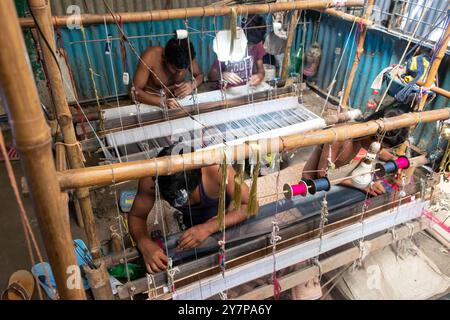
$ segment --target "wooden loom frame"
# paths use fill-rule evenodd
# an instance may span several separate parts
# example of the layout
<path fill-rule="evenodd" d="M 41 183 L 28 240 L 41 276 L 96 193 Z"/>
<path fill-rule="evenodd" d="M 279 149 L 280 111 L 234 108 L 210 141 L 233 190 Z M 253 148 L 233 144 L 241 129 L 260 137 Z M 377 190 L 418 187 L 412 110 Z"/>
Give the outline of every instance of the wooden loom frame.
<path fill-rule="evenodd" d="M 81 168 L 79 152 L 73 130 L 72 120 L 62 89 L 62 81 L 50 50 L 45 43 L 41 45 L 47 65 L 53 65 L 50 69 L 53 92 L 57 95 L 60 120 L 64 141 L 71 166 L 75 169 L 56 172 L 51 151 L 51 142 L 50 133 L 41 110 L 36 87 L 26 59 L 26 52 L 18 18 L 12 0 L 0 1 L 0 39 L 9 45 L 0 49 L 0 84 L 4 90 L 11 125 L 35 207 L 60 296 L 64 299 L 85 299 L 85 294 L 82 288 L 69 288 L 65 285 L 69 279 L 68 267 L 77 263 L 72 249 L 70 229 L 62 209 L 68 205 L 61 192 L 71 188 L 78 189 L 79 199 L 89 199 L 89 193 L 87 187 L 100 184 L 107 184 L 154 175 L 156 169 L 147 161 L 143 161 L 99 168 Z M 448 119 L 450 115 L 450 109 L 437 110 L 404 115 L 399 117 L 348 126 L 299 135 L 288 136 L 281 139 L 272 139 L 270 146 L 277 144 L 278 148 L 266 147 L 262 152 L 289 150 L 306 146 L 363 136 L 413 125 L 423 122 L 431 122 Z M 200 164 L 189 168 L 211 165 L 211 161 L 206 162 L 204 156 L 211 156 L 214 163 L 219 163 L 223 155 L 222 151 L 209 151 L 190 154 L 182 157 L 167 157 L 157 159 L 162 174 L 169 174 L 180 170 L 186 159 L 201 159 Z M 279 7 L 272 5 L 260 5 L 251 12 L 248 6 L 237 6 L 242 12 L 254 13 L 273 12 L 277 10 L 310 9 L 327 9 L 333 1 L 295 1 Z M 53 22 L 47 0 L 31 0 L 30 4 L 51 46 L 54 42 L 52 27 Z M 201 13 L 188 10 L 177 10 L 159 13 L 159 19 L 183 18 L 199 14 L 203 16 L 208 11 L 205 7 Z M 156 15 L 142 14 L 135 21 L 156 19 Z M 21 19 L 23 27 L 33 27 L 29 20 Z M 239 159 L 237 149 L 233 147 L 232 154 L 234 159 Z M 85 227 L 90 229 L 93 221 L 88 218 L 85 222 Z M 244 145 L 244 154 L 240 157 L 248 157 L 249 152 L 248 147 Z M 91 229 L 90 237 L 95 245 L 95 235 Z M 437 70 L 441 60 L 437 60 L 433 66 Z M 85 24 L 96 21 L 82 18 Z M 116 178 L 111 177 L 111 170 L 115 170 Z M 226 14 L 230 8 L 224 8 L 222 14 Z M 361 3 L 361 1 L 348 1 L 348 3 Z M 64 19 L 57 19 L 57 23 L 63 23 Z M 83 214 L 93 209 L 85 208 Z M 212 15 L 219 15 L 215 8 Z"/>

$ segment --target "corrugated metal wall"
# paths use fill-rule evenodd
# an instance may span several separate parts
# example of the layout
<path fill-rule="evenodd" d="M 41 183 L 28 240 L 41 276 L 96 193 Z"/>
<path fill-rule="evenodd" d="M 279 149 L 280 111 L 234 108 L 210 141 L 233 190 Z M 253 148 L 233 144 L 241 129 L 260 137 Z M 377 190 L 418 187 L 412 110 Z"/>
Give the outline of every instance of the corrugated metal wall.
<path fill-rule="evenodd" d="M 314 79 L 320 87 L 326 90 L 331 83 L 340 59 L 344 55 L 332 94 L 336 97 L 342 88 L 355 53 L 355 32 L 350 36 L 349 46 L 344 54 L 344 46 L 353 24 L 324 14 L 321 21 L 317 39 L 322 48 L 322 61 L 317 74 Z M 364 109 L 371 94 L 370 86 L 377 74 L 388 65 L 398 62 L 406 46 L 406 41 L 381 31 L 370 30 L 365 43 L 365 51 L 361 59 L 350 98 L 350 105 Z M 62 28 L 62 36 L 74 76 L 80 101 L 95 98 L 80 30 L 70 30 Z M 123 28 L 140 54 L 151 43 L 164 45 L 170 36 L 147 37 L 151 35 L 172 33 L 176 28 L 184 28 L 184 20 L 170 20 L 158 22 L 133 23 L 125 24 Z M 96 82 L 100 97 L 109 97 L 115 95 L 109 57 L 104 53 L 105 41 L 88 42 L 89 53 L 96 75 Z M 132 0 L 128 1 L 110 0 L 109 2 L 115 11 L 140 11 L 154 9 L 169 8 L 209 4 L 211 1 L 144 1 Z M 213 32 L 212 33 L 191 34 L 191 40 L 194 44 L 198 59 L 203 71 L 207 72 L 215 56 L 211 48 Z M 63 0 L 61 1 L 52 1 L 54 15 L 65 14 L 67 6 L 73 4 L 81 5 L 82 11 L 92 13 L 104 13 L 103 1 Z M 189 19 L 189 26 L 194 29 L 208 31 L 223 28 L 224 18 L 219 16 L 214 27 L 214 19 L 210 17 Z M 415 131 L 423 147 L 430 147 L 434 132 L 431 125 L 420 127 Z M 103 25 L 86 26 L 86 36 L 88 40 L 105 39 L 106 33 Z M 113 59 L 116 76 L 120 79 L 123 72 L 119 45 L 119 41 L 113 41 Z M 448 90 L 450 89 L 449 57 L 446 57 L 440 70 L 440 86 Z M 127 68 L 132 78 L 138 58 L 128 49 Z M 306 34 L 306 49 L 311 45 L 317 24 L 309 23 Z M 440 108 L 448 106 L 448 100 L 440 97 L 427 108 Z M 301 40 L 301 28 L 298 27 L 293 50 L 297 50 Z M 108 25 L 109 33 L 116 39 L 119 34 L 115 25 Z M 377 4 L 386 11 L 391 0 L 377 0 Z M 127 94 L 126 89 L 119 80 L 119 94 Z M 307 21 L 314 22 L 317 18 L 317 13 L 311 13 Z"/>
<path fill-rule="evenodd" d="M 69 58 L 69 62 L 76 82 L 79 99 L 83 100 L 95 98 L 92 81 L 91 82 L 89 67 L 81 31 L 74 29 L 61 28 L 62 39 Z M 93 65 L 98 93 L 102 97 L 114 96 L 115 92 L 112 75 L 113 74 L 109 58 L 105 53 L 106 41 L 88 42 L 91 40 L 106 39 L 105 25 L 92 25 L 85 27 L 89 56 Z M 177 29 L 184 29 L 185 25 L 183 20 L 162 21 L 124 24 L 124 31 L 139 54 L 143 53 L 149 45 L 164 45 L 171 37 L 170 33 Z M 216 57 L 212 49 L 213 33 L 208 31 L 223 28 L 224 17 L 189 18 L 188 25 L 190 32 L 190 39 L 193 43 L 202 70 L 206 73 Z M 114 40 L 112 47 L 113 64 L 115 74 L 121 79 L 122 70 L 122 59 L 119 40 Z M 138 61 L 137 56 L 127 47 L 127 54 L 126 67 L 132 78 Z M 112 24 L 107 24 L 108 32 L 114 39 L 119 37 L 118 28 Z M 118 89 L 119 95 L 128 93 L 122 82 L 118 80 Z M 162 36 L 155 36 L 155 34 L 166 34 Z"/>
<path fill-rule="evenodd" d="M 350 97 L 350 105 L 365 111 L 367 102 L 372 93 L 371 86 L 376 76 L 387 66 L 398 63 L 407 45 L 406 41 L 377 30 L 369 30 L 364 47 L 364 53 L 361 58 Z M 353 24 L 334 17 L 325 16 L 321 21 L 317 40 L 321 46 L 322 52 L 321 63 L 317 74 L 313 79 L 322 89 L 327 90 L 332 82 L 348 36 Z M 337 96 L 343 88 L 347 70 L 350 70 L 356 49 L 355 40 L 353 32 L 346 52 L 332 91 L 332 96 Z M 420 141 L 419 145 L 425 149 L 431 150 L 434 146 L 435 140 L 431 143 L 435 135 L 434 125 L 419 126 L 415 132 L 416 141 Z M 440 87 L 450 91 L 450 57 L 446 56 L 439 71 Z M 426 109 L 431 109 L 449 107 L 449 100 L 439 96 Z M 307 30 L 306 43 L 306 49 L 311 45 L 314 32 L 312 27 Z M 301 30 L 298 30 L 294 50 L 298 49 L 301 39 Z M 314 24 L 307 24 L 314 27 Z"/>

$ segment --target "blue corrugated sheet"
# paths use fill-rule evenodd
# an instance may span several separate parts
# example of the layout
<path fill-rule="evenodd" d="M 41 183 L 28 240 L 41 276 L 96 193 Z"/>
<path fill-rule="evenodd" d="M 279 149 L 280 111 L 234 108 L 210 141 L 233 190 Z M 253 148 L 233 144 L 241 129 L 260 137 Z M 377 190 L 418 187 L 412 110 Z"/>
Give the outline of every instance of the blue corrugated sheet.
<path fill-rule="evenodd" d="M 94 70 L 97 89 L 100 97 L 109 97 L 115 95 L 114 83 L 112 77 L 113 73 L 109 56 L 105 54 L 106 41 L 98 41 L 90 42 L 90 40 L 107 39 L 106 30 L 104 25 L 85 26 L 85 31 L 89 56 Z M 76 29 L 72 30 L 61 28 L 62 39 L 69 58 L 69 62 L 74 76 L 80 101 L 95 98 L 93 86 L 90 76 L 89 66 L 81 31 Z M 185 29 L 185 22 L 181 20 L 170 20 L 164 21 L 133 23 L 124 23 L 124 32 L 129 37 L 130 41 L 138 53 L 142 54 L 149 45 L 164 45 L 171 37 L 170 33 L 177 29 Z M 213 61 L 215 55 L 212 49 L 213 34 L 211 30 L 223 28 L 224 18 L 220 17 L 214 17 L 188 19 L 188 26 L 191 33 L 189 37 L 193 43 L 202 71 L 207 72 Z M 117 81 L 119 95 L 128 93 L 121 80 L 121 76 L 123 72 L 122 59 L 119 40 L 113 40 L 112 52 L 114 71 L 119 81 Z M 132 78 L 138 61 L 137 57 L 127 44 L 127 53 L 126 68 Z M 120 34 L 116 24 L 107 24 L 108 32 L 114 39 L 118 39 Z M 165 34 L 161 36 L 153 36 L 156 34 Z"/>
<path fill-rule="evenodd" d="M 406 41 L 377 30 L 369 30 L 364 47 L 364 51 L 359 64 L 350 96 L 350 105 L 365 111 L 368 100 L 372 94 L 371 85 L 377 75 L 387 66 L 398 63 L 407 45 Z M 347 38 L 353 24 L 336 18 L 328 16 L 322 19 L 317 39 L 321 46 L 322 52 L 321 63 L 317 74 L 313 79 L 322 89 L 327 90 L 331 84 L 344 48 Z M 350 70 L 356 49 L 354 31 L 350 37 L 350 41 L 332 91 L 332 96 L 337 96 L 344 87 L 347 69 Z M 415 139 L 422 148 L 429 150 L 435 147 L 436 139 L 435 124 L 418 125 L 414 135 Z M 450 91 L 450 56 L 445 56 L 439 71 L 439 86 Z M 427 106 L 426 110 L 449 107 L 449 100 L 440 96 Z M 306 49 L 311 45 L 314 31 L 309 27 L 306 37 Z M 301 30 L 298 30 L 294 50 L 299 47 L 301 39 Z M 316 24 L 307 24 L 313 26 Z"/>
<path fill-rule="evenodd" d="M 337 96 L 342 89 L 346 78 L 346 72 L 350 69 L 356 49 L 355 36 L 355 29 L 350 36 L 349 46 L 344 53 L 344 46 L 353 24 L 324 14 L 321 21 L 318 33 L 317 40 L 321 45 L 322 51 L 322 60 L 317 74 L 313 80 L 322 88 L 327 90 L 332 81 L 342 54 L 345 54 L 331 95 Z M 367 101 L 371 94 L 370 86 L 378 73 L 385 67 L 398 62 L 407 44 L 405 40 L 400 39 L 381 31 L 370 30 L 366 39 L 364 49 L 350 97 L 351 106 L 361 108 L 364 112 Z M 84 46 L 80 30 L 70 30 L 61 28 L 63 39 L 77 87 L 80 100 L 86 100 L 95 98 Z M 155 22 L 129 23 L 124 25 L 124 30 L 139 53 L 143 52 L 149 44 L 165 44 L 171 35 L 162 36 L 142 37 L 157 34 L 168 34 L 179 28 L 185 28 L 183 19 Z M 188 26 L 196 30 L 201 30 L 206 32 L 200 34 L 191 33 L 190 38 L 194 45 L 203 72 L 207 73 L 215 57 L 212 47 L 213 34 L 207 31 L 223 28 L 224 17 L 217 17 L 215 26 L 213 17 L 189 19 Z M 88 43 L 88 51 L 96 74 L 95 79 L 100 97 L 110 97 L 115 96 L 111 67 L 109 57 L 104 53 L 105 41 Z M 114 69 L 117 79 L 119 95 L 128 93 L 121 80 L 122 68 L 119 40 L 114 40 L 113 45 L 113 55 Z M 86 36 L 88 40 L 106 39 L 105 27 L 101 25 L 86 26 Z M 440 69 L 440 87 L 450 90 L 449 58 L 445 58 Z M 419 126 L 416 133 L 418 139 L 429 141 L 433 136 L 432 126 Z M 126 66 L 132 78 L 138 59 L 128 48 Z M 306 48 L 310 46 L 313 40 L 315 23 L 307 23 Z M 428 109 L 440 108 L 448 106 L 448 100 L 440 97 L 431 104 Z M 302 28 L 298 27 L 293 50 L 297 50 L 302 38 Z M 120 37 L 116 25 L 109 24 L 108 31 L 115 38 Z M 318 15 L 312 12 L 307 22 L 314 22 Z M 430 144 L 421 143 L 426 147 Z"/>

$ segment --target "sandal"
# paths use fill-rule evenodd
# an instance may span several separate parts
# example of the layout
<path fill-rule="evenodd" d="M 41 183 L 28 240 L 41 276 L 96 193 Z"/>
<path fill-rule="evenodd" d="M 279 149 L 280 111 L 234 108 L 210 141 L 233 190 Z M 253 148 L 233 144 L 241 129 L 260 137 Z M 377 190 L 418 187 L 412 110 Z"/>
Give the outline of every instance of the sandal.
<path fill-rule="evenodd" d="M 33 275 L 29 271 L 25 270 L 18 270 L 11 275 L 9 279 L 8 286 L 1 294 L 1 300 L 31 300 L 32 295 L 34 290 L 35 283 Z"/>

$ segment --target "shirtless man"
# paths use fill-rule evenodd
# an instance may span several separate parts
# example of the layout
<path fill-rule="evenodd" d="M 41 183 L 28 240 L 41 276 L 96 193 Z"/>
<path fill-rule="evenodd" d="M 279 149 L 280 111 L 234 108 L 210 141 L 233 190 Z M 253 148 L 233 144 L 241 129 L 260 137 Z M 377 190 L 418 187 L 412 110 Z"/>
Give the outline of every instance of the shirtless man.
<path fill-rule="evenodd" d="M 179 107 L 176 98 L 182 99 L 188 95 L 203 82 L 203 76 L 198 63 L 195 57 L 195 52 L 192 43 L 188 43 L 187 39 L 180 40 L 173 38 L 167 42 L 165 48 L 158 46 L 152 46 L 148 47 L 141 57 L 145 64 L 140 61 L 133 81 L 135 91 L 130 93 L 135 95 L 135 99 L 142 103 L 158 106 L 160 105 L 160 90 L 164 89 L 167 98 L 167 105 L 170 109 Z M 186 74 L 191 72 L 191 65 L 194 79 L 190 79 L 186 80 Z M 147 67 L 151 68 L 151 72 Z"/>
<path fill-rule="evenodd" d="M 198 169 L 179 173 L 169 176 L 160 176 L 158 179 L 161 198 L 165 200 L 173 207 L 182 212 L 184 225 L 188 228 L 178 240 L 178 250 L 184 250 L 196 247 L 212 234 L 220 231 L 216 217 L 218 208 L 219 189 L 221 174 L 218 165 Z M 128 218 L 130 232 L 145 261 L 148 272 L 153 273 L 167 269 L 168 258 L 163 250 L 150 238 L 148 227 L 150 218 L 149 214 L 155 203 L 155 184 L 153 178 L 144 178 L 139 181 L 138 191 Z M 242 187 L 242 197 L 240 210 L 236 210 L 231 201 L 231 197 L 234 193 L 234 183 L 228 183 L 226 187 L 226 212 L 225 227 L 232 226 L 247 219 L 246 211 L 249 195 L 248 186 L 244 183 Z M 234 181 L 235 172 L 232 166 L 228 166 L 228 181 Z M 158 156 L 165 156 L 172 154 L 173 146 L 162 150 Z"/>
<path fill-rule="evenodd" d="M 349 164 L 352 160 L 356 158 L 359 153 L 369 149 L 372 142 L 376 141 L 376 136 L 370 136 L 361 138 L 331 143 L 331 160 L 337 169 Z M 329 158 L 330 144 L 325 144 L 316 147 L 304 168 L 302 179 L 316 179 L 325 176 Z M 408 133 L 408 128 L 404 128 L 387 132 L 381 144 L 382 148 L 379 154 L 380 161 L 395 160 L 396 158 L 389 150 L 400 145 L 406 140 Z M 366 118 L 365 121 L 367 121 L 396 116 L 403 114 L 405 109 L 402 105 L 396 105 L 382 109 Z M 374 196 L 387 192 L 380 181 L 375 181 L 372 185 L 367 187 L 362 191 L 367 192 L 371 195 Z M 347 179 L 339 183 L 344 186 L 353 187 L 351 179 Z"/>

